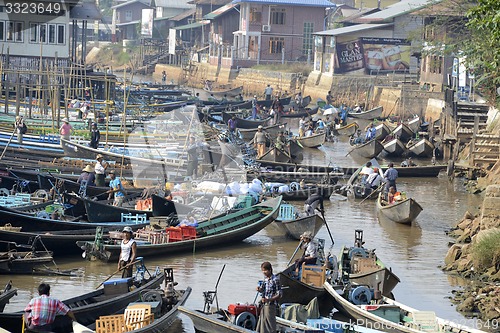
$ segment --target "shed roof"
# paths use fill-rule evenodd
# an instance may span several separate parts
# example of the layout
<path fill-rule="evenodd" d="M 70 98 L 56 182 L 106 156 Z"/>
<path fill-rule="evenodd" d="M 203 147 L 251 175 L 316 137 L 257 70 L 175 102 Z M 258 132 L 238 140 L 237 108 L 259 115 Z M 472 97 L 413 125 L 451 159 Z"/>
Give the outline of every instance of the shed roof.
<path fill-rule="evenodd" d="M 233 8 L 238 6 L 238 4 L 233 3 L 229 3 L 207 14 L 202 18 L 206 19 L 210 19 L 208 20 L 214 19 L 226 13 L 232 9 Z"/>
<path fill-rule="evenodd" d="M 366 30 L 377 29 L 386 27 L 391 26 L 394 24 L 392 23 L 384 23 L 380 24 L 361 24 L 345 27 L 334 29 L 323 31 L 313 33 L 314 35 L 327 36 L 337 36 L 347 34 L 354 32 L 362 31 Z"/>
<path fill-rule="evenodd" d="M 204 21 L 200 21 L 192 23 L 185 25 L 174 27 L 175 30 L 184 30 L 188 29 L 202 27 L 200 26 L 206 25 L 210 23 L 210 21 L 206 20 L 202 20 Z"/>
<path fill-rule="evenodd" d="M 125 7 L 132 4 L 136 3 L 140 3 L 144 5 L 146 7 L 150 7 L 150 1 L 148 0 L 130 0 L 132 1 L 128 1 L 121 3 L 120 3 L 111 7 L 111 9 L 117 9 L 123 7 Z"/>
<path fill-rule="evenodd" d="M 364 16 L 355 20 L 359 23 L 376 22 L 383 22 L 392 21 L 393 18 L 417 11 L 428 6 L 441 2 L 443 0 L 403 0 L 401 1 L 389 6 L 381 11 Z"/>
<path fill-rule="evenodd" d="M 325 7 L 323 8 L 331 7 L 335 7 L 335 4 L 327 0 L 310 0 L 306 1 L 302 0 L 234 0 L 231 2 L 235 4 L 246 3 L 257 3 L 261 4 L 280 5 L 300 6 L 315 7 Z"/>

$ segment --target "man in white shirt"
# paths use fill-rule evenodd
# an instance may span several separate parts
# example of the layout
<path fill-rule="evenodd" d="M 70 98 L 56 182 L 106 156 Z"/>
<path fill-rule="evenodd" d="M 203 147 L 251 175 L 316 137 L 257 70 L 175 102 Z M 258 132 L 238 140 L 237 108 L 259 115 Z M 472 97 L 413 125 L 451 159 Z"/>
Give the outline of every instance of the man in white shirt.
<path fill-rule="evenodd" d="M 361 177 L 362 175 L 361 182 L 364 185 L 366 182 L 367 177 L 374 172 L 372 168 L 372 164 L 369 160 L 364 167 L 362 169 L 359 174 Z"/>
<path fill-rule="evenodd" d="M 264 92 L 266 101 L 267 100 L 271 100 L 273 92 L 273 88 L 268 84 Z"/>
<path fill-rule="evenodd" d="M 373 168 L 373 173 L 369 174 L 366 180 L 366 186 L 367 188 L 371 187 L 372 189 L 376 189 L 381 185 L 383 181 L 383 177 L 380 175 L 379 170 L 377 167 Z"/>

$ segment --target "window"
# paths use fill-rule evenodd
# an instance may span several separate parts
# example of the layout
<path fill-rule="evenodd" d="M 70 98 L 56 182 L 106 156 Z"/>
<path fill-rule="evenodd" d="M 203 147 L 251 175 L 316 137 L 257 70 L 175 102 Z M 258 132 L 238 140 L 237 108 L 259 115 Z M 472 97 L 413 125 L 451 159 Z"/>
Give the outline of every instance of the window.
<path fill-rule="evenodd" d="M 14 22 L 7 22 L 7 27 L 6 40 L 9 41 L 14 41 L 14 28 L 15 30 Z"/>
<path fill-rule="evenodd" d="M 284 38 L 280 37 L 271 37 L 270 40 L 269 48 L 270 54 L 280 54 L 284 48 L 285 47 L 285 43 Z"/>
<path fill-rule="evenodd" d="M 0 21 L 0 41 L 6 40 L 5 39 L 5 23 L 4 21 Z"/>
<path fill-rule="evenodd" d="M 56 40 L 56 25 L 54 24 L 49 24 L 48 28 L 48 43 L 51 44 L 55 44 Z"/>
<path fill-rule="evenodd" d="M 283 8 L 271 8 L 271 17 L 270 22 L 271 24 L 284 25 L 285 23 L 285 11 L 287 11 Z"/>
<path fill-rule="evenodd" d="M 39 42 L 42 43 L 46 43 L 47 38 L 46 34 L 47 32 L 47 28 L 45 24 L 41 24 L 39 27 Z"/>
<path fill-rule="evenodd" d="M 23 42 L 23 38 L 24 22 L 15 22 L 15 41 L 18 42 Z"/>
<path fill-rule="evenodd" d="M 37 43 L 38 41 L 38 25 L 35 23 L 30 23 L 30 40 L 29 38 L 30 43 Z"/>
<path fill-rule="evenodd" d="M 304 22 L 303 39 L 303 55 L 306 55 L 310 52 L 312 52 L 313 46 L 313 35 L 312 35 L 314 28 L 314 23 L 310 22 Z"/>
<path fill-rule="evenodd" d="M 125 21 L 131 21 L 132 19 L 132 12 L 131 10 L 127 10 L 126 12 L 125 10 Z"/>
<path fill-rule="evenodd" d="M 259 8 L 251 8 L 250 11 L 250 23 L 261 23 L 262 19 L 262 13 L 257 9 Z"/>
<path fill-rule="evenodd" d="M 65 44 L 65 26 L 63 25 L 58 25 L 57 28 L 58 28 L 57 37 L 57 44 Z"/>

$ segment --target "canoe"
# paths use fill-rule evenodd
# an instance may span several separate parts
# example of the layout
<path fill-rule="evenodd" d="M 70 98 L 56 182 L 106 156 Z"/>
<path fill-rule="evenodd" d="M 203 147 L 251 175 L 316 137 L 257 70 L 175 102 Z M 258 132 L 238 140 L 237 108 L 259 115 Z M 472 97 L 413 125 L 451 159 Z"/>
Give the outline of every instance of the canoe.
<path fill-rule="evenodd" d="M 276 137 L 279 132 L 280 131 L 284 131 L 286 128 L 286 123 L 282 123 L 284 124 L 279 124 L 263 127 L 263 131 L 271 135 L 272 138 Z M 255 134 L 258 130 L 257 128 L 252 128 L 254 129 L 238 129 L 239 132 L 244 140 L 249 141 L 253 139 Z"/>
<path fill-rule="evenodd" d="M 293 205 L 282 203 L 280 207 L 280 213 L 273 223 L 270 226 L 289 238 L 299 240 L 301 235 L 305 232 L 311 232 L 314 238 L 325 222 L 322 217 L 316 214 L 308 216 L 304 213 L 296 213 L 296 209 Z"/>
<path fill-rule="evenodd" d="M 395 137 L 399 138 L 402 142 L 406 142 L 412 138 L 414 134 L 412 131 L 406 124 L 402 123 L 401 123 L 391 132 Z"/>
<path fill-rule="evenodd" d="M 75 221 L 56 220 L 48 218 L 44 218 L 22 213 L 12 209 L 0 206 L 0 220 L 2 224 L 10 224 L 16 227 L 22 227 L 23 232 L 24 231 L 36 232 L 41 231 L 72 230 L 78 230 L 94 228 L 101 226 L 110 230 L 122 230 L 125 226 L 129 226 L 135 229 L 141 228 L 150 225 L 148 221 L 143 223 L 125 222 L 106 222 L 98 223 Z"/>
<path fill-rule="evenodd" d="M 0 252 L 0 274 L 33 274 L 36 267 L 41 266 L 52 263 L 53 259 L 52 253 L 45 251 L 23 251 L 19 252 L 15 250 L 12 250 L 7 252 Z"/>
<path fill-rule="evenodd" d="M 401 167 L 397 167 L 398 173 L 398 177 L 437 177 L 439 173 L 447 168 L 447 164 L 442 164 L 440 165 L 425 165 L 419 166 Z M 381 167 L 385 170 L 388 168 L 387 165 Z"/>
<path fill-rule="evenodd" d="M 325 185 L 323 186 L 312 186 L 304 188 L 299 189 L 294 191 L 293 190 L 280 193 L 283 197 L 283 200 L 301 200 L 299 201 L 305 200 L 317 191 L 321 194 L 324 199 L 328 199 L 331 195 L 338 187 L 334 185 Z"/>
<path fill-rule="evenodd" d="M 364 185 L 361 184 L 361 180 L 359 174 L 363 168 L 363 166 L 361 166 L 351 175 L 347 183 L 347 187 L 350 193 L 357 199 L 366 199 L 364 198 L 376 199 L 377 197 L 376 193 L 372 193 L 375 191 L 379 193 L 383 190 L 383 186 L 380 186 L 376 189 L 368 188 Z M 372 167 L 377 167 L 379 170 L 379 174 L 383 179 L 383 173 L 382 169 L 378 163 L 376 159 L 371 159 Z"/>
<path fill-rule="evenodd" d="M 310 109 L 309 108 L 305 109 L 301 110 L 303 109 L 296 110 L 293 112 L 286 112 L 280 116 L 282 117 L 280 118 L 298 118 L 314 116 L 318 112 L 318 108 L 317 106 Z"/>
<path fill-rule="evenodd" d="M 342 126 L 341 126 L 337 128 L 334 128 L 334 132 L 338 135 L 342 135 L 349 136 L 354 134 L 359 127 L 359 125 L 355 122 Z"/>
<path fill-rule="evenodd" d="M 395 138 L 383 144 L 384 151 L 389 155 L 394 156 L 400 156 L 404 154 L 407 150 L 405 145 L 402 141 L 397 138 Z"/>
<path fill-rule="evenodd" d="M 147 220 L 148 219 L 153 216 L 153 212 L 150 210 L 138 210 L 133 207 L 121 207 L 113 206 L 111 201 L 106 200 L 104 201 L 96 201 L 84 198 L 83 199 L 86 211 L 87 219 L 90 222 L 117 222 L 121 221 L 122 214 L 142 215 L 146 215 Z M 135 198 L 139 197 L 139 193 L 136 193 L 131 196 L 133 197 L 128 196 L 128 199 L 135 203 L 134 197 Z"/>
<path fill-rule="evenodd" d="M 240 241 L 256 233 L 271 223 L 278 215 L 282 198 L 280 197 L 270 199 L 259 204 L 225 215 L 220 215 L 214 218 L 200 222 L 195 230 L 195 234 L 190 237 L 186 237 L 180 234 L 174 239 L 173 233 L 180 233 L 181 229 L 169 229 L 170 233 L 164 237 L 167 242 L 160 242 L 156 244 L 146 243 L 141 243 L 137 244 L 137 249 L 141 255 L 146 256 L 171 255 L 182 252 L 203 248 L 227 246 Z M 96 257 L 104 261 L 117 261 L 121 250 L 120 244 L 109 244 L 103 243 L 94 250 L 94 242 L 86 242 L 80 245 L 85 246 L 86 258 Z"/>
<path fill-rule="evenodd" d="M 382 301 L 375 305 L 368 305 L 364 304 L 356 305 L 350 302 L 345 298 L 329 283 L 325 282 L 324 287 L 334 300 L 336 309 L 356 322 L 356 324 L 367 327 L 382 328 L 385 332 L 404 333 L 443 332 L 480 333 L 486 332 L 479 330 L 436 317 L 434 312 L 424 311 L 418 311 L 391 300 L 382 296 Z M 388 319 L 383 318 L 377 314 L 384 314 Z M 350 294 L 346 290 L 343 295 Z"/>
<path fill-rule="evenodd" d="M 379 154 L 383 149 L 384 148 L 380 141 L 374 139 L 364 143 L 353 145 L 351 152 L 353 152 L 364 158 L 373 158 L 379 155 Z M 352 141 L 351 139 L 350 142 Z"/>
<path fill-rule="evenodd" d="M 263 119 L 258 119 L 254 120 L 250 119 L 246 119 L 236 116 L 237 123 L 237 127 L 243 129 L 253 129 L 258 128 L 259 124 L 260 126 L 264 126 L 268 123 L 267 122 L 272 118 L 270 117 Z M 226 125 L 230 118 L 231 119 L 233 115 L 229 113 L 223 112 L 222 111 L 223 121 Z"/>
<path fill-rule="evenodd" d="M 377 210 L 380 215 L 394 222 L 404 224 L 411 224 L 412 221 L 415 220 L 420 213 L 424 209 L 412 198 L 407 198 L 401 201 L 397 201 L 393 204 L 387 205 L 382 202 L 382 195 L 380 192 L 377 202 Z"/>
<path fill-rule="evenodd" d="M 325 142 L 326 138 L 326 132 L 321 132 L 321 133 L 310 135 L 312 136 L 294 137 L 294 138 L 300 145 L 304 147 L 315 148 L 320 146 Z"/>
<path fill-rule="evenodd" d="M 243 91 L 243 86 L 239 86 L 234 88 L 222 90 L 214 90 L 203 88 L 203 89 L 208 95 L 213 94 L 214 98 L 221 99 L 225 97 L 229 98 L 231 97 L 235 97 L 242 93 Z"/>
<path fill-rule="evenodd" d="M 4 288 L 2 292 L 0 292 L 0 312 L 3 312 L 5 308 L 6 304 L 8 304 L 11 298 L 17 295 L 17 290 L 16 288 L 12 288 L 12 281 L 9 281 Z"/>
<path fill-rule="evenodd" d="M 421 120 L 419 116 L 417 115 L 416 114 L 413 118 L 405 122 L 408 127 L 413 133 L 417 133 L 420 129 Z"/>
<path fill-rule="evenodd" d="M 86 326 L 93 323 L 101 316 L 114 314 L 123 310 L 132 302 L 138 301 L 145 292 L 159 287 L 165 277 L 165 273 L 160 271 L 157 275 L 152 269 L 152 276 L 145 275 L 145 279 L 141 280 L 137 277 L 133 280 L 133 287 L 129 289 L 127 284 L 123 283 L 122 279 L 109 280 L 104 286 L 94 291 L 62 301 L 71 308 L 79 323 Z M 12 332 L 22 332 L 22 319 L 23 311 L 9 313 L 0 313 L 0 319 L 1 327 Z M 53 332 L 58 333 L 66 333 L 72 331 L 72 326 L 71 319 L 66 316 L 57 316 L 54 323 Z M 119 289 L 113 285 L 113 281 L 120 283 L 119 287 L 124 287 Z"/>
<path fill-rule="evenodd" d="M 375 131 L 376 129 L 375 135 L 375 139 L 382 140 L 391 132 L 390 128 L 387 126 L 385 122 L 383 122 L 375 126 Z"/>
<path fill-rule="evenodd" d="M 408 144 L 408 149 L 410 153 L 419 157 L 427 157 L 432 156 L 434 150 L 434 146 L 428 139 L 424 138 L 423 138 L 418 141 L 412 144 Z"/>
<path fill-rule="evenodd" d="M 371 120 L 382 117 L 381 116 L 383 111 L 383 107 L 382 106 L 378 106 L 369 110 L 360 112 L 350 112 L 348 113 L 349 117 L 358 118 L 360 119 Z"/>

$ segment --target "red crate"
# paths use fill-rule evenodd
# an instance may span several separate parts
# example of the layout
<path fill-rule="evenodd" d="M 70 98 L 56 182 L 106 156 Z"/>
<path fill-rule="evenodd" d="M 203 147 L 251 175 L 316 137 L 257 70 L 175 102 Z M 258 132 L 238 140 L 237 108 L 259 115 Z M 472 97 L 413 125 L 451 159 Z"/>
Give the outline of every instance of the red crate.
<path fill-rule="evenodd" d="M 168 242 L 174 242 L 181 241 L 183 240 L 181 228 L 177 227 L 169 227 L 165 229 L 168 235 Z"/>
<path fill-rule="evenodd" d="M 255 305 L 245 304 L 236 303 L 234 304 L 230 304 L 228 308 L 228 312 L 232 315 L 236 316 L 242 313 L 243 312 L 249 312 L 253 314 L 254 315 L 256 315 L 257 311 Z"/>
<path fill-rule="evenodd" d="M 189 239 L 197 239 L 196 228 L 192 226 L 180 226 L 180 227 L 182 231 L 182 236 L 184 240 Z"/>

